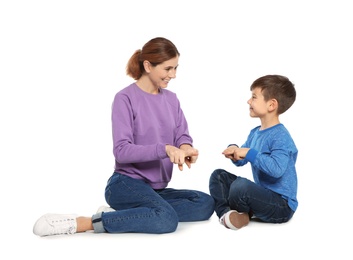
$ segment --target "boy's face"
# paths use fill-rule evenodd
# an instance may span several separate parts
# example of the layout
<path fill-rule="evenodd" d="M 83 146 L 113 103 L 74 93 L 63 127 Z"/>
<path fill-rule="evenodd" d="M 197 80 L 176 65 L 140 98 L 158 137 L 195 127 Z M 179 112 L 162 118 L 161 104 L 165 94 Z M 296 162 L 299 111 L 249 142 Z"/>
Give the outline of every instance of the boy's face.
<path fill-rule="evenodd" d="M 262 93 L 262 89 L 260 87 L 256 87 L 252 90 L 252 94 L 251 98 L 246 102 L 249 104 L 250 114 L 251 117 L 260 117 L 260 118 L 264 116 L 268 113 L 269 106 L 269 102 L 265 101 L 264 97 Z"/>

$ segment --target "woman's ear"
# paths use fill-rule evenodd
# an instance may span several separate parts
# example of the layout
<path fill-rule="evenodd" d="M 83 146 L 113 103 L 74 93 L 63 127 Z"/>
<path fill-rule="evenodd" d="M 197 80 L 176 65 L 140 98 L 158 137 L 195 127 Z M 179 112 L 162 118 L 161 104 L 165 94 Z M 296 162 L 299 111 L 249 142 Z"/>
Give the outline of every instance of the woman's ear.
<path fill-rule="evenodd" d="M 145 60 L 143 63 L 144 68 L 147 73 L 150 73 L 151 69 L 151 65 L 149 61 Z"/>

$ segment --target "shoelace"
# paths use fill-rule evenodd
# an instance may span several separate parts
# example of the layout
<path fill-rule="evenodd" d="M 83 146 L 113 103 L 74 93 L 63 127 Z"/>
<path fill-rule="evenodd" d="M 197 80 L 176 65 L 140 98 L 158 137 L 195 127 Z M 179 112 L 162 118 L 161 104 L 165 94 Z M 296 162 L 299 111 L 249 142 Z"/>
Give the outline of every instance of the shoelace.
<path fill-rule="evenodd" d="M 224 220 L 224 215 L 219 219 L 219 223 L 224 226 L 226 227 Z"/>
<path fill-rule="evenodd" d="M 54 228 L 54 233 L 61 234 L 74 234 L 76 230 L 75 229 L 74 225 L 72 222 L 76 220 L 74 219 L 66 219 L 62 220 L 53 220 L 52 219 L 51 224 Z"/>

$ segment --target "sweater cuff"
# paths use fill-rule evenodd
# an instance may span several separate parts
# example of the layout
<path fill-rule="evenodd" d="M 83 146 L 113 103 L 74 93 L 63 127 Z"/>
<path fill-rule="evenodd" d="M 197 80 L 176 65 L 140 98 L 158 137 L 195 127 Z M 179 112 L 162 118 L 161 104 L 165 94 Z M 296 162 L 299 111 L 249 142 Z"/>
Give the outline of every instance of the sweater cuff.
<path fill-rule="evenodd" d="M 254 162 L 256 157 L 258 153 L 258 151 L 254 149 L 250 149 L 247 153 L 246 157 L 244 158 L 246 159 L 252 163 Z"/>
<path fill-rule="evenodd" d="M 157 154 L 160 159 L 163 159 L 167 157 L 166 148 L 166 144 L 157 144 Z"/>

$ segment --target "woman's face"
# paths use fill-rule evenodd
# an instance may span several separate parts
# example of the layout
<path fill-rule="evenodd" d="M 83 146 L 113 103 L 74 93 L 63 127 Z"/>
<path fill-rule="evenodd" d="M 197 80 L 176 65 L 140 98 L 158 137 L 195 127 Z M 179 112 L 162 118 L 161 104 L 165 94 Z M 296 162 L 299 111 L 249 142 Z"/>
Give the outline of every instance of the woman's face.
<path fill-rule="evenodd" d="M 170 80 L 176 77 L 176 72 L 177 70 L 179 57 L 178 56 L 174 58 L 173 58 L 155 66 L 150 66 L 150 71 L 149 75 L 150 79 L 154 86 L 162 88 L 167 88 L 168 84 Z"/>

